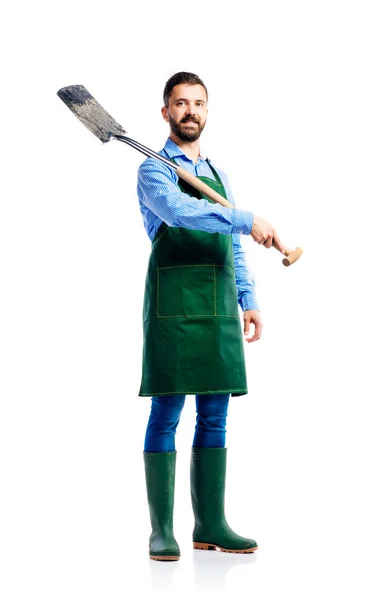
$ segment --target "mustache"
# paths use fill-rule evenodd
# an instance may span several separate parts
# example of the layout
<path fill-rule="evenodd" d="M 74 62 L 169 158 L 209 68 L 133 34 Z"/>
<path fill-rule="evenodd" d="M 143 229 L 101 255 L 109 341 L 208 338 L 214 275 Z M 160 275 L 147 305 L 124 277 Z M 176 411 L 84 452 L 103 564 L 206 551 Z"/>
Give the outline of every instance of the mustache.
<path fill-rule="evenodd" d="M 193 122 L 198 124 L 200 123 L 199 119 L 196 118 L 191 115 L 187 115 L 182 119 L 181 119 L 180 123 Z"/>

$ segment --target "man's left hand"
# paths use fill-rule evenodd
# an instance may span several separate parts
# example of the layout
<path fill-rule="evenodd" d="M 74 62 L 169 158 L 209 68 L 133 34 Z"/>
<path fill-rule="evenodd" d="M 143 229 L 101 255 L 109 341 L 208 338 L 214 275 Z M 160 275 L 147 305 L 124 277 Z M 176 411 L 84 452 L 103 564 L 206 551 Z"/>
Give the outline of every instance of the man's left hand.
<path fill-rule="evenodd" d="M 250 332 L 251 324 L 255 325 L 254 326 L 254 331 L 251 337 L 246 337 L 246 342 L 253 342 L 259 340 L 261 336 L 263 326 L 262 321 L 259 310 L 247 310 L 243 312 L 244 326 L 244 335 L 249 336 Z"/>

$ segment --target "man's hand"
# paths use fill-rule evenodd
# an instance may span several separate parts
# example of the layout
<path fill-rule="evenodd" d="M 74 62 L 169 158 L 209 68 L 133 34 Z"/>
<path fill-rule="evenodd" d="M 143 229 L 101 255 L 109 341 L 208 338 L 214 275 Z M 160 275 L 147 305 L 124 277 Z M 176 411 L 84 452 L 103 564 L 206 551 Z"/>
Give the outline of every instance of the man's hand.
<path fill-rule="evenodd" d="M 256 341 L 260 339 L 262 332 L 263 326 L 259 310 L 248 310 L 243 312 L 244 326 L 244 333 L 247 337 L 250 333 L 250 327 L 252 323 L 254 326 L 254 332 L 252 336 L 245 338 L 247 343 Z"/>
<path fill-rule="evenodd" d="M 265 246 L 266 248 L 270 248 L 274 244 L 279 251 L 283 253 L 285 252 L 285 247 L 280 240 L 276 231 L 271 224 L 254 214 L 254 218 L 251 233 L 251 237 L 258 243 Z"/>

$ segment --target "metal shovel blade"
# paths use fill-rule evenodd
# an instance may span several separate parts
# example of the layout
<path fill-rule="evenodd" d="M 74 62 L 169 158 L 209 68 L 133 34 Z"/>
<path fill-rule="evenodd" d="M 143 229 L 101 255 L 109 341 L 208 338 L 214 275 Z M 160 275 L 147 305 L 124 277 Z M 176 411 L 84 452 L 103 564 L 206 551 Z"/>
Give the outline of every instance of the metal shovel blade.
<path fill-rule="evenodd" d="M 127 133 L 125 129 L 102 107 L 83 85 L 72 85 L 60 89 L 57 94 L 60 98 L 84 125 L 97 137 L 104 143 L 108 142 L 116 135 L 123 135 Z"/>

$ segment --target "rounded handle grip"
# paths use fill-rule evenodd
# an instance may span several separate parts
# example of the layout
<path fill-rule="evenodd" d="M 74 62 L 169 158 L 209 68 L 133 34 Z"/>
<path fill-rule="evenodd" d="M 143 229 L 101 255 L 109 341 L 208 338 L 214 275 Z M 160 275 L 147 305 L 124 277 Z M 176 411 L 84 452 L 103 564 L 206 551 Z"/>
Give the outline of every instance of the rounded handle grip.
<path fill-rule="evenodd" d="M 299 247 L 298 246 L 295 250 L 285 249 L 284 257 L 281 263 L 285 266 L 289 266 L 295 262 L 299 259 L 303 252 L 303 250 Z"/>

